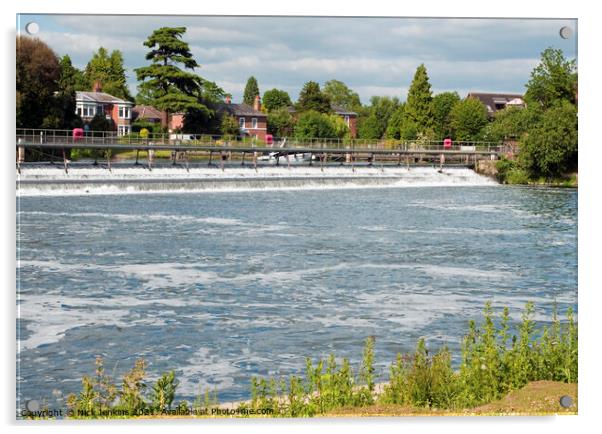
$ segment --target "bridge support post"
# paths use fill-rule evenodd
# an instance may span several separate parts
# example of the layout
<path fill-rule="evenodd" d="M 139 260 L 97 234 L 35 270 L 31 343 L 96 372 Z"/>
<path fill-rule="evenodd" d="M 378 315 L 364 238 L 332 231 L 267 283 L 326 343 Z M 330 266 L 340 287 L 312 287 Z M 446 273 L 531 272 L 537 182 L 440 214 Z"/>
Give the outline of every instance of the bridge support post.
<path fill-rule="evenodd" d="M 209 154 L 209 159 L 208 166 L 211 166 L 212 162 L 212 152 L 210 149 Z"/>
<path fill-rule="evenodd" d="M 220 167 L 223 172 L 224 170 L 224 160 L 226 156 L 223 152 L 224 151 L 220 151 Z"/>
<path fill-rule="evenodd" d="M 287 151 L 286 156 L 287 166 L 290 171 L 290 165 L 289 154 Z"/>
<path fill-rule="evenodd" d="M 187 172 L 189 172 L 189 162 L 188 151 L 184 151 L 186 167 Z"/>
<path fill-rule="evenodd" d="M 445 163 L 445 156 L 442 152 L 442 154 L 440 154 L 440 170 L 442 170 L 443 166 Z"/>
<path fill-rule="evenodd" d="M 68 163 L 67 161 L 65 148 L 62 148 L 62 150 L 63 160 L 65 173 L 68 174 Z"/>
<path fill-rule="evenodd" d="M 255 171 L 257 172 L 257 152 L 254 152 L 253 155 L 253 162 Z"/>
<path fill-rule="evenodd" d="M 109 172 L 111 172 L 111 163 L 110 159 L 111 157 L 111 153 L 110 149 L 107 149 L 106 152 L 107 164 Z"/>
<path fill-rule="evenodd" d="M 242 159 L 241 166 L 244 166 L 245 164 L 245 155 L 246 155 L 244 151 L 242 153 Z"/>

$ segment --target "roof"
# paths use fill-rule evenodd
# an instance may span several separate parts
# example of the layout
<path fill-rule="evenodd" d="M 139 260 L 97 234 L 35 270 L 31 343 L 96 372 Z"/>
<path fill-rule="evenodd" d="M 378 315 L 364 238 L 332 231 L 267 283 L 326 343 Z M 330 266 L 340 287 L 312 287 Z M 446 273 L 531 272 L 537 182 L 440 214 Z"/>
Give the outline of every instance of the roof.
<path fill-rule="evenodd" d="M 357 116 L 357 113 L 349 110 L 347 110 L 343 107 L 335 105 L 331 105 L 332 110 L 337 114 L 340 115 Z"/>
<path fill-rule="evenodd" d="M 267 114 L 260 111 L 254 109 L 253 107 L 246 104 L 237 104 L 231 103 L 229 104 L 223 103 L 219 105 L 217 110 L 221 112 L 222 111 L 227 111 L 230 115 L 237 116 L 267 117 Z"/>
<path fill-rule="evenodd" d="M 141 119 L 161 119 L 162 115 L 161 111 L 152 106 L 144 105 L 135 105 L 132 110 L 134 118 Z"/>
<path fill-rule="evenodd" d="M 480 100 L 486 107 L 489 113 L 493 113 L 497 110 L 495 106 L 497 104 L 502 104 L 506 105 L 510 102 L 512 102 L 511 106 L 512 105 L 519 105 L 517 99 L 520 99 L 524 103 L 523 94 L 514 94 L 492 93 L 469 92 L 466 98 L 475 98 Z"/>
<path fill-rule="evenodd" d="M 81 91 L 76 91 L 76 100 L 87 102 L 106 103 L 121 104 L 134 105 L 129 101 L 124 100 L 103 92 Z"/>

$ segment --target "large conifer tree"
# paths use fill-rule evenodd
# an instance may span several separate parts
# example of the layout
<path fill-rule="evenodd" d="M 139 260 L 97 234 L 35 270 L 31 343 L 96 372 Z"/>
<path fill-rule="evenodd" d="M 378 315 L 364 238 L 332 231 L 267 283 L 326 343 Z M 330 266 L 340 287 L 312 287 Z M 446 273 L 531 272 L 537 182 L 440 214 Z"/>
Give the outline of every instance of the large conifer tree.
<path fill-rule="evenodd" d="M 151 49 L 146 55 L 146 59 L 151 61 L 151 65 L 135 69 L 138 81 L 140 81 L 139 90 L 146 95 L 149 101 L 157 108 L 166 112 L 168 116 L 172 113 L 194 110 L 210 113 L 209 109 L 199 101 L 202 90 L 203 81 L 201 77 L 184 69 L 192 70 L 199 66 L 192 56 L 188 44 L 181 39 L 186 30 L 185 27 L 163 27 L 154 31 L 143 44 Z M 177 65 L 183 65 L 183 70 Z"/>
<path fill-rule="evenodd" d="M 423 133 L 433 126 L 432 101 L 433 100 L 431 88 L 426 68 L 422 63 L 417 69 L 410 87 L 405 107 L 405 118 L 407 122 L 413 125 L 418 133 Z"/>

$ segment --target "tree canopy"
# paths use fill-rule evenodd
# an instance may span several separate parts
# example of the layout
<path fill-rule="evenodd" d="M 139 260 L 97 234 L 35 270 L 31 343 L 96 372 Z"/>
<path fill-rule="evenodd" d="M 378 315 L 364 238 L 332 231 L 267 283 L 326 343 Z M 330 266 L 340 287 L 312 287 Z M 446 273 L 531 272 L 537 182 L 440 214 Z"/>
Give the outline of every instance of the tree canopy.
<path fill-rule="evenodd" d="M 577 108 L 568 101 L 563 100 L 543 113 L 541 120 L 521 141 L 520 147 L 519 160 L 531 175 L 537 176 L 541 175 L 546 177 L 560 175 L 569 170 L 574 170 L 577 165 L 578 135 L 577 120 Z"/>
<path fill-rule="evenodd" d="M 576 104 L 577 80 L 576 64 L 575 60 L 567 60 L 560 49 L 548 48 L 541 53 L 541 60 L 537 67 L 532 71 L 530 80 L 526 85 L 527 91 L 525 97 L 528 104 L 538 104 L 545 109 L 550 108 L 553 104 L 564 100 Z"/>
<path fill-rule="evenodd" d="M 346 110 L 353 111 L 357 110 L 361 105 L 360 99 L 358 94 L 352 90 L 344 83 L 338 80 L 333 79 L 326 82 L 323 89 L 323 93 L 330 99 L 331 104 L 341 107 Z"/>
<path fill-rule="evenodd" d="M 475 98 L 467 98 L 455 104 L 450 113 L 451 125 L 453 129 L 455 139 L 462 141 L 472 141 L 480 139 L 482 130 L 488 122 L 487 110 L 481 101 Z"/>
<path fill-rule="evenodd" d="M 441 140 L 447 137 L 451 137 L 453 133 L 451 123 L 450 115 L 454 106 L 461 101 L 460 97 L 457 92 L 444 92 L 434 96 L 432 102 L 433 126 L 436 140 Z"/>
<path fill-rule="evenodd" d="M 59 80 L 61 76 L 61 68 L 56 54 L 41 39 L 25 36 L 18 36 L 16 42 L 16 121 L 17 127 L 37 128 L 59 128 L 64 127 L 54 94 L 59 90 Z"/>
<path fill-rule="evenodd" d="M 265 107 L 268 112 L 275 110 L 282 107 L 287 107 L 293 104 L 292 103 L 289 95 L 286 91 L 274 88 L 265 92 L 263 98 L 263 107 Z"/>
<path fill-rule="evenodd" d="M 337 137 L 337 132 L 335 127 L 327 114 L 321 113 L 314 110 L 309 110 L 302 113 L 301 114 L 294 128 L 294 134 L 296 138 L 304 139 L 313 138 L 328 138 Z"/>
<path fill-rule="evenodd" d="M 290 136 L 292 134 L 294 126 L 294 120 L 292 116 L 289 112 L 288 107 L 284 106 L 272 110 L 268 112 L 267 119 L 267 131 L 275 136 L 280 137 Z"/>
<path fill-rule="evenodd" d="M 122 53 L 118 50 L 113 50 L 110 54 L 106 48 L 100 47 L 97 52 L 94 52 L 92 57 L 85 68 L 84 76 L 86 85 L 86 90 L 91 90 L 94 83 L 98 81 L 102 86 L 102 91 L 122 99 L 131 100 L 133 99 L 127 87 L 125 69 L 123 65 L 123 58 Z"/>
<path fill-rule="evenodd" d="M 253 106 L 256 97 L 260 95 L 258 84 L 256 77 L 252 76 L 248 78 L 244 91 L 243 99 L 243 103 L 248 105 Z"/>
<path fill-rule="evenodd" d="M 330 100 L 329 97 L 322 92 L 318 83 L 311 81 L 306 82 L 301 91 L 295 108 L 300 112 L 312 110 L 322 113 L 327 113 L 331 112 Z"/>
<path fill-rule="evenodd" d="M 140 81 L 139 89 L 153 106 L 168 113 L 179 112 L 187 112 L 191 110 L 199 110 L 210 114 L 211 110 L 204 104 L 198 101 L 202 91 L 204 80 L 195 74 L 184 69 L 193 70 L 199 66 L 192 56 L 188 44 L 181 39 L 186 30 L 185 27 L 163 27 L 154 31 L 143 44 L 151 49 L 146 55 L 146 59 L 151 61 L 151 65 L 135 69 L 138 81 Z M 177 65 L 182 65 L 183 69 Z"/>
<path fill-rule="evenodd" d="M 405 107 L 405 111 L 406 119 L 417 127 L 418 132 L 424 132 L 433 126 L 432 100 L 433 100 L 428 74 L 425 66 L 422 64 L 418 66 L 409 89 Z"/>

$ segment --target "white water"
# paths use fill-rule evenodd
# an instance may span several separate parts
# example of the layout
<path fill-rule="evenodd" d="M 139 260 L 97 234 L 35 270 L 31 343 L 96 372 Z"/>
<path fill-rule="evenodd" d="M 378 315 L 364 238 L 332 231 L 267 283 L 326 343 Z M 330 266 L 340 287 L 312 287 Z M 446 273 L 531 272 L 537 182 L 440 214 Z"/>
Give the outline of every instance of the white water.
<path fill-rule="evenodd" d="M 183 168 L 156 168 L 151 171 L 143 168 L 114 168 L 111 172 L 104 168 L 71 168 L 67 174 L 60 168 L 38 168 L 24 168 L 17 178 L 17 194 L 21 196 L 116 194 L 157 193 L 168 191 L 182 193 L 193 193 L 205 191 L 238 191 L 362 188 L 390 188 L 434 186 L 476 186 L 497 184 L 492 179 L 479 175 L 467 168 L 447 168 L 440 172 L 435 168 L 371 167 L 328 167 L 323 170 L 319 167 L 263 167 L 256 169 L 239 167 L 235 168 L 229 167 L 224 170 L 217 168 L 191 168 L 189 172 Z"/>

